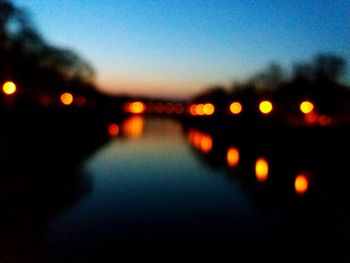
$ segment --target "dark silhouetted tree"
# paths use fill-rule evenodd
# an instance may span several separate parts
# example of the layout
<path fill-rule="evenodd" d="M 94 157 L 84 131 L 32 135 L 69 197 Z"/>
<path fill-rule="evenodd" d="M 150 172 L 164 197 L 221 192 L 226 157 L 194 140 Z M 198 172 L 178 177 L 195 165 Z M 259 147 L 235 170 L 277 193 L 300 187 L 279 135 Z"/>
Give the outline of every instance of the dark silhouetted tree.
<path fill-rule="evenodd" d="M 275 88 L 280 85 L 284 80 L 285 82 L 286 74 L 282 66 L 275 62 L 268 64 L 267 68 L 263 70 L 263 71 L 256 74 L 249 80 L 253 86 L 255 86 L 258 88 Z"/>
<path fill-rule="evenodd" d="M 35 93 L 49 93 L 54 94 L 62 91 L 62 89 L 79 90 L 90 89 L 93 87 L 94 71 L 92 67 L 83 59 L 71 50 L 64 49 L 47 44 L 31 23 L 26 13 L 8 0 L 0 0 L 0 82 L 7 80 L 14 80 L 22 87 L 23 93 L 35 95 Z"/>
<path fill-rule="evenodd" d="M 315 71 L 315 77 L 320 80 L 324 79 L 335 82 L 341 81 L 340 80 L 344 73 L 345 75 L 346 67 L 346 60 L 336 55 L 330 54 L 320 54 L 315 57 L 315 58 L 313 62 L 313 66 Z"/>

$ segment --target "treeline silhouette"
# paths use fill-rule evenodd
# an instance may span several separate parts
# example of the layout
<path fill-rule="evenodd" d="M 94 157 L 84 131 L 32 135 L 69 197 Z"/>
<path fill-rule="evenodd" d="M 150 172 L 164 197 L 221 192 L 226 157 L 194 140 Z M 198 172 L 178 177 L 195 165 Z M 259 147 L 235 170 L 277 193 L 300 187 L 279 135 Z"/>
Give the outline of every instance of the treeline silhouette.
<path fill-rule="evenodd" d="M 328 53 L 320 53 L 309 61 L 305 62 L 297 62 L 288 70 L 284 69 L 281 65 L 275 62 L 269 64 L 266 68 L 243 81 L 237 81 L 233 83 L 232 87 L 214 86 L 197 95 L 192 98 L 191 103 L 199 103 L 210 102 L 215 105 L 215 112 L 214 117 L 219 117 L 230 115 L 230 104 L 235 101 L 240 102 L 243 106 L 242 114 L 235 119 L 245 120 L 251 122 L 258 118 L 258 104 L 263 100 L 268 100 L 272 102 L 274 109 L 270 118 L 277 122 L 287 122 L 291 124 L 297 123 L 302 116 L 299 106 L 302 101 L 310 101 L 314 104 L 317 114 L 326 118 L 332 118 L 333 122 L 337 124 L 350 123 L 350 89 L 343 80 L 345 76 L 347 67 L 346 60 L 336 54 Z"/>
<path fill-rule="evenodd" d="M 39 102 L 43 102 L 57 96 L 61 92 L 67 90 L 78 92 L 82 89 L 84 93 L 94 92 L 94 70 L 84 59 L 77 55 L 74 51 L 57 47 L 47 43 L 37 31 L 24 10 L 17 8 L 11 1 L 5 0 L 0 0 L 0 82 L 3 83 L 10 80 L 18 85 L 20 94 Z"/>

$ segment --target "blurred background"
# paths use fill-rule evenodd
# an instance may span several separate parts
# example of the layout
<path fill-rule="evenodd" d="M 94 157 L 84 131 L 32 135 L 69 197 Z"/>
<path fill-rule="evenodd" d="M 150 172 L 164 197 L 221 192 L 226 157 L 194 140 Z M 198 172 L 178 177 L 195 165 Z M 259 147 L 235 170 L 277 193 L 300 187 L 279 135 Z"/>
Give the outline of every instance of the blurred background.
<path fill-rule="evenodd" d="M 150 262 L 211 259 L 219 262 L 229 260 L 244 261 L 260 259 L 274 261 L 290 258 L 310 262 L 348 262 L 350 257 L 346 248 L 350 241 L 350 221 L 348 161 L 350 112 L 350 77 L 348 68 L 350 40 L 349 23 L 350 3 L 341 0 L 251 1 L 136 1 L 0 0 L 0 213 L 0 262 L 106 262 L 143 260 Z"/>

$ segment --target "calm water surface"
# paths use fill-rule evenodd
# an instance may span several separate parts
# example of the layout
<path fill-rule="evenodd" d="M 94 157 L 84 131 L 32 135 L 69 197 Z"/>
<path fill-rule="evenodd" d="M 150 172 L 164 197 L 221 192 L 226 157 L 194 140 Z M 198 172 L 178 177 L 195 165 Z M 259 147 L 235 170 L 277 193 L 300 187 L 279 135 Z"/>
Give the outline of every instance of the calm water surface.
<path fill-rule="evenodd" d="M 225 139 L 219 142 L 211 135 L 197 129 L 183 128 L 176 120 L 156 119 L 144 119 L 140 117 L 134 117 L 121 125 L 119 135 L 101 148 L 84 162 L 81 177 L 90 182 L 92 188 L 76 204 L 68 209 L 60 216 L 50 222 L 46 238 L 49 259 L 83 262 L 94 259 L 119 259 L 123 257 L 167 260 L 184 257 L 189 254 L 197 259 L 209 256 L 216 258 L 278 260 L 282 254 L 284 258 L 325 259 L 343 259 L 344 255 L 341 246 L 347 243 L 348 214 L 319 193 L 319 189 L 311 184 L 317 180 L 310 181 L 305 193 L 297 194 L 294 177 L 286 180 L 272 180 L 288 176 L 289 171 L 287 166 L 276 159 L 276 168 L 269 164 L 266 156 L 255 150 L 239 148 L 240 140 L 235 138 L 237 147 L 232 146 L 231 142 L 225 145 Z M 257 164 L 259 158 L 265 160 L 265 164 Z M 272 158 L 277 154 L 270 154 Z M 305 172 L 307 178 L 311 177 Z"/>

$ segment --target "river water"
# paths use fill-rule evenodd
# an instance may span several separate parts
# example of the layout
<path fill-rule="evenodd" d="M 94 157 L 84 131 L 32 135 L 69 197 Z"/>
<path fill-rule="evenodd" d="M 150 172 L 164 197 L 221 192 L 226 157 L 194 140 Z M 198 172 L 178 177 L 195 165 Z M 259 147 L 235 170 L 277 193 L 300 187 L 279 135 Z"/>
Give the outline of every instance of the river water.
<path fill-rule="evenodd" d="M 251 260 L 283 261 L 291 258 L 296 260 L 321 261 L 333 260 L 337 262 L 347 259 L 347 251 L 342 248 L 349 242 L 349 211 L 347 206 L 339 205 L 339 200 L 323 187 L 326 175 L 317 173 L 329 171 L 316 160 L 305 161 L 305 157 L 295 158 L 295 150 L 279 152 L 280 143 L 259 143 L 254 139 L 240 138 L 233 135 L 229 138 L 207 132 L 200 129 L 181 125 L 178 121 L 170 119 L 144 118 L 135 116 L 120 124 L 110 141 L 91 155 L 82 165 L 80 179 L 86 187 L 83 195 L 75 203 L 49 222 L 45 236 L 45 255 L 51 262 L 94 262 L 98 260 L 105 262 L 129 261 L 133 259 L 165 262 L 190 259 L 196 261 L 211 258 L 218 261 L 233 260 L 240 262 Z"/>

